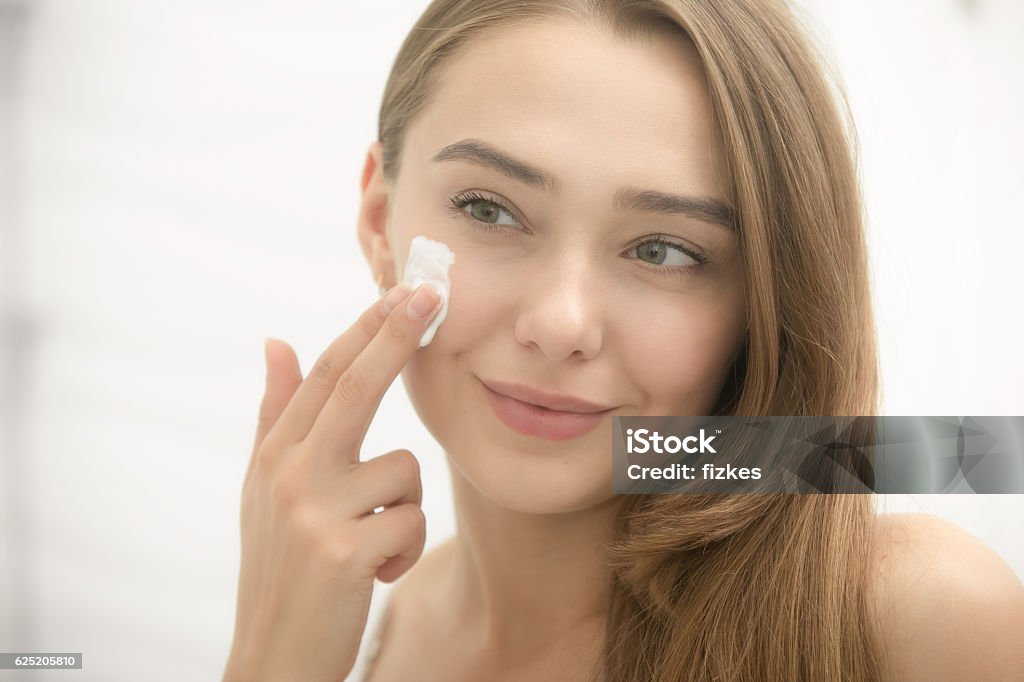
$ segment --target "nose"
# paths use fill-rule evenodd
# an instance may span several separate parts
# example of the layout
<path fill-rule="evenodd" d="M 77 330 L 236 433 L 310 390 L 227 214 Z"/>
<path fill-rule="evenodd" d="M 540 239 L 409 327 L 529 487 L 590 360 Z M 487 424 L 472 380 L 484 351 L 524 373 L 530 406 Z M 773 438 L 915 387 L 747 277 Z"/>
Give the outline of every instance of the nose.
<path fill-rule="evenodd" d="M 524 302 L 515 325 L 515 337 L 524 345 L 537 348 L 552 360 L 559 361 L 575 356 L 582 360 L 596 357 L 603 343 L 602 316 L 599 290 L 588 274 L 587 262 L 575 261 L 571 263 L 545 264 L 550 276 L 536 278 L 534 286 L 523 290 Z"/>

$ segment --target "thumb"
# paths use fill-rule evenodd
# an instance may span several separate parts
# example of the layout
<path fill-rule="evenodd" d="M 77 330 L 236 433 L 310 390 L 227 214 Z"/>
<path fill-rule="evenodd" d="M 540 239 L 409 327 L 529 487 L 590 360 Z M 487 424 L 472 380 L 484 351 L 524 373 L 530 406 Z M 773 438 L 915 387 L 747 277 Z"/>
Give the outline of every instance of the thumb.
<path fill-rule="evenodd" d="M 279 339 L 266 338 L 264 342 L 264 355 L 266 370 L 265 392 L 260 405 L 258 422 L 254 446 L 254 450 L 258 449 L 302 382 L 302 375 L 295 352 L 289 344 Z"/>

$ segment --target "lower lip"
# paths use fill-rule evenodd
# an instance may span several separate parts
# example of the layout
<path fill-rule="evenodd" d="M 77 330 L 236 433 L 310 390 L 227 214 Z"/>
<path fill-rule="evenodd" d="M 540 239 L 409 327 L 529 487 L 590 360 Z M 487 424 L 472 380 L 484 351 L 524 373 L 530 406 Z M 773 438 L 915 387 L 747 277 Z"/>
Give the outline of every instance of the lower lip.
<path fill-rule="evenodd" d="M 484 385 L 490 405 L 500 420 L 513 430 L 521 434 L 553 440 L 565 440 L 582 436 L 598 426 L 611 409 L 594 413 L 577 413 L 550 410 L 517 400 L 495 392 Z"/>

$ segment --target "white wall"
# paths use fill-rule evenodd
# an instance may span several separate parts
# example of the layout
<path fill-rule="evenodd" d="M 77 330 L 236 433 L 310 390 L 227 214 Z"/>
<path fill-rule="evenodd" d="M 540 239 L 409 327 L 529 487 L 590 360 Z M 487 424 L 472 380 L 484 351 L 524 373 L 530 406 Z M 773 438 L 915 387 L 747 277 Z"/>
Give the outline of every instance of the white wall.
<path fill-rule="evenodd" d="M 81 651 L 86 665 L 75 679 L 114 681 L 219 679 L 231 642 L 238 561 L 238 502 L 263 381 L 262 338 L 280 336 L 295 345 L 304 369 L 376 294 L 355 238 L 358 180 L 391 59 L 425 2 L 354 3 L 313 0 L 248 3 L 237 0 L 24 0 L 31 11 L 19 44 L 11 19 L 1 20 L 0 121 L 0 202 L 4 336 L 0 529 L 0 650 Z M 860 130 L 888 414 L 1024 414 L 1024 362 L 1019 358 L 1022 222 L 1014 202 L 1024 181 L 1021 120 L 1024 11 L 1014 0 L 976 0 L 973 15 L 958 0 L 903 2 L 820 0 L 805 3 L 839 60 Z M 364 457 L 407 446 L 423 461 L 429 545 L 453 532 L 447 477 L 439 449 L 413 414 L 400 382 L 388 394 L 364 444 Z M 890 498 L 889 509 L 919 508 L 951 518 L 993 546 L 1024 576 L 1021 496 L 949 496 Z M 40 671 L 33 680 L 64 679 L 69 673 Z"/>
<path fill-rule="evenodd" d="M 869 235 L 883 377 L 884 413 L 892 415 L 1024 415 L 1024 359 L 1021 354 L 1024 325 L 1020 301 L 1024 293 L 1024 268 L 1019 264 L 1024 240 L 1024 221 L 1016 201 L 1024 184 L 1024 77 L 1024 4 L 1013 0 L 919 0 L 848 2 L 833 0 L 805 0 L 806 19 L 830 50 L 845 83 L 861 142 L 862 179 L 869 216 Z M 1024 577 L 1024 500 L 1021 496 L 879 495 L 879 509 L 892 512 L 926 512 L 952 520 L 992 546 Z"/>

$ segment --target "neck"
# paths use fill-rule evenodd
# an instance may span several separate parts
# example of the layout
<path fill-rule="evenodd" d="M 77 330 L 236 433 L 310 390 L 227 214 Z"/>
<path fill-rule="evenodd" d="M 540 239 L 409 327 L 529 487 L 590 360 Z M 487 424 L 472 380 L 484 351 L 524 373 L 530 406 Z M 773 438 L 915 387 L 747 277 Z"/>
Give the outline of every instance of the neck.
<path fill-rule="evenodd" d="M 483 495 L 452 466 L 452 485 L 458 531 L 452 547 L 452 569 L 447 589 L 458 621 L 469 633 L 474 646 L 510 658 L 526 657 L 585 632 L 591 635 L 603 632 L 609 597 L 605 548 L 611 536 L 611 527 L 621 500 L 616 497 L 589 509 L 555 514 L 532 514 L 501 507 Z"/>

